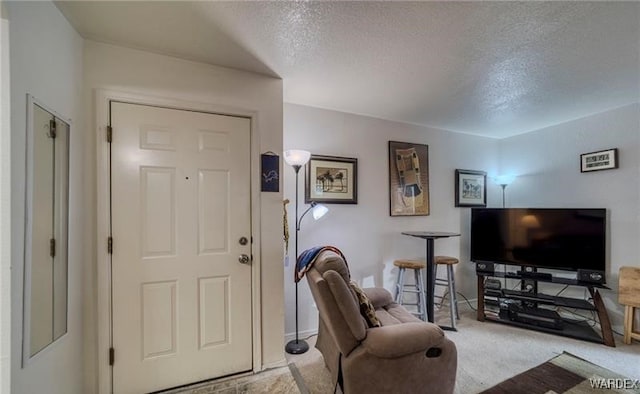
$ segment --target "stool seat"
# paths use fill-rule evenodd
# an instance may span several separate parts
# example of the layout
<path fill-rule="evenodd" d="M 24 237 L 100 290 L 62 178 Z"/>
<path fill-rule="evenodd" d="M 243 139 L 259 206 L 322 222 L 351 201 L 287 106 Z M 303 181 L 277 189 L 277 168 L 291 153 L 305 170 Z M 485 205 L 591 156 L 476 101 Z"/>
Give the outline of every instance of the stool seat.
<path fill-rule="evenodd" d="M 449 256 L 435 256 L 435 264 L 444 264 L 449 265 L 458 264 L 459 260 L 457 258 Z"/>
<path fill-rule="evenodd" d="M 398 267 L 400 268 L 413 269 L 423 269 L 426 267 L 426 263 L 424 261 L 420 260 L 414 260 L 398 259 L 400 260 L 395 260 L 393 264 Z"/>

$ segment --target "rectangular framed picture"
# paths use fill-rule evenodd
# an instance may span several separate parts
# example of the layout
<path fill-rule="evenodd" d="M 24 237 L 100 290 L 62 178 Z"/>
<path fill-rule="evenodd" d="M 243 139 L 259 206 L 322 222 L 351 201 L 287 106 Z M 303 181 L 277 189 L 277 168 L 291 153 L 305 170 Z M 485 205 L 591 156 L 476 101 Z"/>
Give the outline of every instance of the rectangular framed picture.
<path fill-rule="evenodd" d="M 582 154 L 580 156 L 581 172 L 587 172 L 618 168 L 617 148 Z"/>
<path fill-rule="evenodd" d="M 428 145 L 393 141 L 389 141 L 389 184 L 390 216 L 421 216 L 430 214 Z"/>
<path fill-rule="evenodd" d="M 486 207 L 487 203 L 486 178 L 486 172 L 482 171 L 455 169 L 455 207 Z"/>
<path fill-rule="evenodd" d="M 357 159 L 332 156 L 312 155 L 306 166 L 305 199 L 306 203 L 316 202 L 323 203 L 346 204 L 357 204 Z"/>

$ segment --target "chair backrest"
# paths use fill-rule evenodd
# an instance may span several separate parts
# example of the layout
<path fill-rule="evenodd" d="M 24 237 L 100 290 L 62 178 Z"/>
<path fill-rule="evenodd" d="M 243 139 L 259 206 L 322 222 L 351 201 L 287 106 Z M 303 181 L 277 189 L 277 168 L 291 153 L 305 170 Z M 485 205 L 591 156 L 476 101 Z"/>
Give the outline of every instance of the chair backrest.
<path fill-rule="evenodd" d="M 330 251 L 323 251 L 318 257 L 313 266 L 306 274 L 307 280 L 319 311 L 320 318 L 324 322 L 340 352 L 346 356 L 366 337 L 367 326 L 360 312 L 356 296 L 349 286 L 350 274 L 345 262 L 338 254 Z"/>
<path fill-rule="evenodd" d="M 629 267 L 621 267 L 619 273 L 619 304 L 636 307 L 640 307 L 640 268 L 627 266 Z"/>

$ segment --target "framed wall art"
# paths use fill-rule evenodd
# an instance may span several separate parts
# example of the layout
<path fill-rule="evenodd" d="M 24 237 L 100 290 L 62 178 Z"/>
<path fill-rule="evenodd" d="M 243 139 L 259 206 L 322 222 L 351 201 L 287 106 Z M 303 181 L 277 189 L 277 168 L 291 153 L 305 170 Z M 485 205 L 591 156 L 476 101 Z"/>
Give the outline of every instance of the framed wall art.
<path fill-rule="evenodd" d="M 333 156 L 311 155 L 310 161 L 306 164 L 305 203 L 317 202 L 322 203 L 349 204 L 357 204 L 357 159 Z"/>
<path fill-rule="evenodd" d="M 428 145 L 401 142 L 389 141 L 389 184 L 390 216 L 418 216 L 429 215 L 429 178 Z"/>
<path fill-rule="evenodd" d="M 618 149 L 616 148 L 589 153 L 580 154 L 581 172 L 587 172 L 618 168 Z"/>
<path fill-rule="evenodd" d="M 486 178 L 486 172 L 482 171 L 455 169 L 455 207 L 486 207 L 487 203 Z"/>

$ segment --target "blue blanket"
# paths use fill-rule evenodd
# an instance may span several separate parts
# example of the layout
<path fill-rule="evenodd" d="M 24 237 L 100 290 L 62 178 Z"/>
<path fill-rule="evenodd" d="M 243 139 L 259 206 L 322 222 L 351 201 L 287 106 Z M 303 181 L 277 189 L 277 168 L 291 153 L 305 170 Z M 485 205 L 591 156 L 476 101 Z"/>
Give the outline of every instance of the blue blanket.
<path fill-rule="evenodd" d="M 307 271 L 312 267 L 320 253 L 324 251 L 332 251 L 336 253 L 342 257 L 346 265 L 346 259 L 341 251 L 337 248 L 333 246 L 317 246 L 312 248 L 311 248 L 304 251 L 298 256 L 296 264 L 296 268 L 294 272 L 294 278 L 295 282 L 300 281 L 304 276 Z"/>

